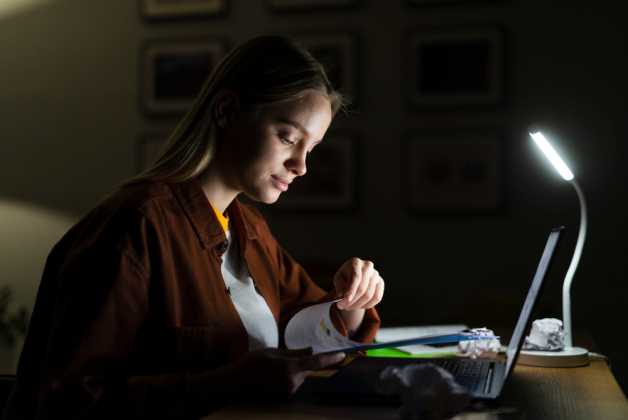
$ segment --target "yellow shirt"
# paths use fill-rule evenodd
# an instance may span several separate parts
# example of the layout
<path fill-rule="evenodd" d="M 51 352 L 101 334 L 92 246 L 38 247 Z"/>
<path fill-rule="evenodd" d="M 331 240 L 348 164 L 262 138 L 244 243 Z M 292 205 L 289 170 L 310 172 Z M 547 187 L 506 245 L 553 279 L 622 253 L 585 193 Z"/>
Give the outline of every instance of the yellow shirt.
<path fill-rule="evenodd" d="M 210 201 L 210 204 L 215 212 L 217 217 L 226 233 L 229 229 L 229 217 L 227 213 L 225 211 L 225 215 L 221 214 L 213 205 Z"/>

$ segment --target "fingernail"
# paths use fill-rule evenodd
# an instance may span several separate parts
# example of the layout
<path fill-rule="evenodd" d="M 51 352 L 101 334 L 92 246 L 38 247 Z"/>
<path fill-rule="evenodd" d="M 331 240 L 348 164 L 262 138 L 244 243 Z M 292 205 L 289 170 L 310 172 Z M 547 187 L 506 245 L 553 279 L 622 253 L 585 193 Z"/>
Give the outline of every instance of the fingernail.
<path fill-rule="evenodd" d="M 350 301 L 353 297 L 353 294 L 352 293 L 348 293 L 345 298 L 345 299 Z"/>
<path fill-rule="evenodd" d="M 341 358 L 345 358 L 346 356 L 347 355 L 343 352 L 339 353 L 338 352 L 338 357 Z"/>

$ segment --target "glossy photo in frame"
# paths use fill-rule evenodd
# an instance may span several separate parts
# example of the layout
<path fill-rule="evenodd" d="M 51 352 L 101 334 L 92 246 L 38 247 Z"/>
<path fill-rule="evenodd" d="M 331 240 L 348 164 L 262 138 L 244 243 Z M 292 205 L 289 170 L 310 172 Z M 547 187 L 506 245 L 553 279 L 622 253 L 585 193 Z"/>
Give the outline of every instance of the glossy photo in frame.
<path fill-rule="evenodd" d="M 143 17 L 148 20 L 186 18 L 217 16 L 225 14 L 227 10 L 227 0 L 140 0 L 140 10 Z"/>
<path fill-rule="evenodd" d="M 442 132 L 444 133 L 413 133 L 405 142 L 403 149 L 403 176 L 406 190 L 404 195 L 407 207 L 410 211 L 423 212 L 493 212 L 499 210 L 503 204 L 501 164 L 501 147 L 500 135 L 488 133 Z"/>
<path fill-rule="evenodd" d="M 144 111 L 148 114 L 181 114 L 186 112 L 189 108 L 213 69 L 226 53 L 227 49 L 226 43 L 219 39 L 188 39 L 182 40 L 151 41 L 145 44 L 141 51 L 142 75 L 142 103 Z"/>
<path fill-rule="evenodd" d="M 495 106 L 502 102 L 504 94 L 504 44 L 502 31 L 498 28 L 484 28 L 480 29 L 459 29 L 443 31 L 414 31 L 406 34 L 406 53 L 404 61 L 407 100 L 410 106 L 418 108 L 449 108 Z"/>

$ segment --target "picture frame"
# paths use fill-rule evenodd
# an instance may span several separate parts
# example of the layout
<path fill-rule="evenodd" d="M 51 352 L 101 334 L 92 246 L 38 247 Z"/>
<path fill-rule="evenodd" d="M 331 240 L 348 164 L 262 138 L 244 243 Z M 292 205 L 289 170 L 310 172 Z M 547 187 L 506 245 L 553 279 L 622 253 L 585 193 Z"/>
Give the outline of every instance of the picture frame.
<path fill-rule="evenodd" d="M 141 99 L 143 110 L 147 115 L 160 114 L 183 114 L 189 109 L 204 83 L 217 64 L 227 52 L 227 44 L 223 39 L 210 38 L 206 39 L 153 40 L 145 43 L 141 51 L 141 68 L 140 72 L 143 79 L 140 84 L 142 86 Z"/>
<path fill-rule="evenodd" d="M 159 132 L 148 133 L 140 136 L 137 143 L 136 154 L 136 169 L 138 173 L 142 172 L 156 158 L 161 148 L 165 145 L 171 134 L 169 131 L 161 131 Z"/>
<path fill-rule="evenodd" d="M 471 132 L 420 132 L 410 134 L 403 144 L 402 169 L 405 189 L 404 196 L 406 207 L 412 212 L 440 213 L 481 212 L 497 212 L 503 207 L 502 141 L 500 135 L 494 132 Z"/>
<path fill-rule="evenodd" d="M 483 3 L 500 1 L 502 0 L 406 0 L 406 3 L 411 6 L 436 6 L 444 4 L 449 5 L 453 4 L 457 4 L 474 3 L 472 4 Z"/>
<path fill-rule="evenodd" d="M 404 89 L 410 106 L 416 108 L 451 108 L 495 106 L 501 103 L 504 97 L 505 66 L 504 61 L 504 38 L 503 29 L 496 27 L 432 31 L 411 31 L 406 34 L 405 84 Z"/>
<path fill-rule="evenodd" d="M 356 7 L 360 4 L 360 0 L 266 0 L 267 5 L 270 10 L 277 12 L 303 11 L 324 10 L 351 9 Z"/>
<path fill-rule="evenodd" d="M 140 13 L 143 18 L 147 20 L 178 19 L 176 18 L 195 18 L 215 16 L 220 16 L 226 14 L 228 9 L 228 0 L 140 0 Z"/>
<path fill-rule="evenodd" d="M 357 140 L 353 135 L 342 133 L 329 133 L 323 142 L 316 146 L 306 161 L 307 171 L 305 176 L 296 178 L 290 186 L 288 191 L 284 192 L 271 208 L 276 211 L 325 212 L 347 212 L 356 208 L 358 197 L 358 157 Z"/>
<path fill-rule="evenodd" d="M 352 107 L 358 103 L 359 96 L 358 87 L 358 38 L 355 34 L 348 31 L 314 32 L 288 35 L 311 53 L 314 58 L 324 66 L 330 81 L 335 89 L 348 96 L 352 99 Z"/>

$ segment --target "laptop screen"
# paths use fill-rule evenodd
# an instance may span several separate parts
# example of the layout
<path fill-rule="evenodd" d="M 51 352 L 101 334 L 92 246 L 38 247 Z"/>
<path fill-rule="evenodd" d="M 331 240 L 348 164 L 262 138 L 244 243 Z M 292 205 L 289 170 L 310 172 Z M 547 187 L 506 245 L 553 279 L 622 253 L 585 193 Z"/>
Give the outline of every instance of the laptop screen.
<path fill-rule="evenodd" d="M 506 358 L 506 368 L 504 376 L 504 383 L 513 369 L 523 343 L 525 333 L 529 330 L 531 323 L 531 317 L 539 295 L 545 277 L 561 234 L 563 228 L 552 229 L 547 243 L 525 302 L 520 316 L 508 347 Z"/>

